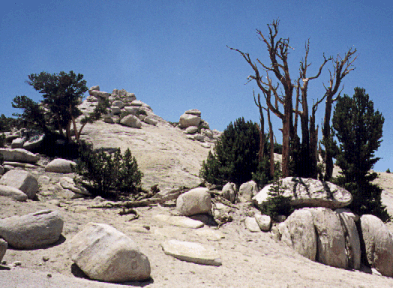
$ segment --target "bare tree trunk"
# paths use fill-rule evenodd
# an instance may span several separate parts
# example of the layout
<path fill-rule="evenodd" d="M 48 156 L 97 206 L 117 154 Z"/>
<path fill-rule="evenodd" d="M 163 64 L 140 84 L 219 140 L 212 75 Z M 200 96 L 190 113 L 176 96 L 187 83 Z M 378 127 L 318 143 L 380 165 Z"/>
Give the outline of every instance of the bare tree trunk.
<path fill-rule="evenodd" d="M 273 140 L 274 136 L 273 129 L 270 116 L 270 109 L 266 109 L 267 111 L 269 127 L 270 148 L 270 175 L 273 179 L 274 177 L 275 170 L 274 155 L 274 144 Z"/>

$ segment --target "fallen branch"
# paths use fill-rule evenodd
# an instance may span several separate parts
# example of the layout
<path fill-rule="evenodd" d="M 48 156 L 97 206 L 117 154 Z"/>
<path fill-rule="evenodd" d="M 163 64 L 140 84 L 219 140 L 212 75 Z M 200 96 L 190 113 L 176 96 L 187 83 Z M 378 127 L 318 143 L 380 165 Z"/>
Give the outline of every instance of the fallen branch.
<path fill-rule="evenodd" d="M 180 187 L 182 188 L 175 189 L 168 192 L 161 196 L 158 192 L 154 197 L 136 201 L 114 202 L 106 202 L 102 204 L 91 206 L 87 208 L 93 209 L 98 208 L 102 209 L 121 208 L 127 208 L 144 207 L 149 206 L 155 204 L 161 204 L 168 201 L 176 199 L 181 194 L 196 187 L 191 188 L 185 187 Z"/>

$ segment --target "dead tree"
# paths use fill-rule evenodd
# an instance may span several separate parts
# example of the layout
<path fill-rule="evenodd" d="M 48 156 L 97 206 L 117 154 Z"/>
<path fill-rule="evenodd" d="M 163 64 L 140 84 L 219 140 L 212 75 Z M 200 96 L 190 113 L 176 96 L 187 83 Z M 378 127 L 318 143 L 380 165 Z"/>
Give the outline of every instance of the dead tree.
<path fill-rule="evenodd" d="M 256 30 L 261 40 L 266 44 L 269 54 L 270 64 L 266 65 L 258 59 L 256 61 L 262 66 L 266 73 L 266 80 L 263 80 L 262 76 L 259 71 L 257 64 L 252 61 L 248 53 L 244 53 L 238 49 L 229 48 L 240 53 L 254 71 L 254 75 L 249 76 L 249 80 L 255 80 L 258 86 L 263 93 L 265 98 L 267 107 L 278 117 L 281 119 L 283 127 L 282 128 L 283 137 L 282 146 L 282 176 L 285 177 L 289 176 L 290 146 L 290 140 L 294 137 L 293 116 L 293 90 L 294 86 L 289 73 L 288 62 L 288 52 L 291 47 L 289 45 L 289 39 L 277 38 L 279 22 L 278 20 L 268 25 L 269 33 L 267 39 L 260 30 Z M 278 81 L 278 85 L 274 85 L 270 76 L 270 72 L 274 74 Z M 279 91 L 280 83 L 284 91 L 284 95 L 279 95 Z M 279 103 L 283 107 L 283 111 L 280 111 Z M 272 102 L 272 95 L 274 98 L 274 105 Z"/>
<path fill-rule="evenodd" d="M 325 57 L 316 75 L 312 77 L 307 77 L 307 69 L 311 65 L 308 61 L 309 49 L 309 40 L 306 44 L 305 58 L 300 62 L 299 77 L 292 83 L 288 65 L 289 39 L 277 38 L 279 21 L 277 20 L 268 25 L 269 34 L 266 38 L 259 29 L 257 33 L 266 46 L 269 54 L 270 65 L 266 65 L 257 58 L 256 63 L 252 61 L 249 54 L 233 48 L 229 49 L 239 52 L 254 71 L 254 75 L 249 75 L 249 81 L 255 80 L 259 88 L 263 93 L 268 111 L 272 111 L 282 122 L 281 130 L 283 134 L 282 149 L 282 177 L 290 176 L 289 163 L 291 156 L 295 161 L 297 176 L 317 178 L 318 144 L 318 126 L 315 121 L 315 115 L 319 104 L 325 99 L 326 104 L 324 121 L 322 131 L 323 137 L 322 141 L 325 147 L 324 160 L 326 164 L 326 171 L 325 180 L 331 179 L 333 165 L 333 157 L 330 127 L 330 121 L 334 97 L 337 93 L 343 78 L 354 69 L 352 65 L 356 57 L 350 60 L 357 50 L 349 49 L 344 58 L 337 57 L 333 62 L 333 74 L 330 70 L 330 81 L 325 93 L 320 100 L 313 104 L 311 114 L 309 116 L 308 99 L 308 86 L 310 81 L 318 78 L 327 62 L 334 59 Z M 301 142 L 297 132 L 298 118 L 300 116 L 301 136 Z M 293 97 L 294 87 L 296 90 L 295 110 L 293 106 Z M 277 83 L 273 85 L 272 74 L 277 78 Z M 264 69 L 263 77 L 259 70 L 260 65 Z M 278 93 L 283 90 L 283 94 Z"/>
<path fill-rule="evenodd" d="M 333 68 L 334 68 L 333 73 L 329 70 L 330 74 L 329 86 L 324 86 L 326 91 L 324 97 L 326 98 L 324 122 L 323 124 L 322 133 L 323 137 L 322 142 L 325 147 L 323 160 L 326 167 L 326 171 L 324 176 L 324 180 L 327 181 L 331 180 L 333 169 L 333 146 L 334 148 L 333 141 L 331 136 L 330 119 L 331 121 L 332 107 L 333 103 L 337 98 L 340 94 L 342 89 L 336 98 L 333 98 L 339 90 L 341 83 L 342 79 L 352 71 L 354 70 L 353 63 L 357 57 L 352 58 L 357 50 L 350 48 L 343 59 L 338 55 L 334 61 Z"/>

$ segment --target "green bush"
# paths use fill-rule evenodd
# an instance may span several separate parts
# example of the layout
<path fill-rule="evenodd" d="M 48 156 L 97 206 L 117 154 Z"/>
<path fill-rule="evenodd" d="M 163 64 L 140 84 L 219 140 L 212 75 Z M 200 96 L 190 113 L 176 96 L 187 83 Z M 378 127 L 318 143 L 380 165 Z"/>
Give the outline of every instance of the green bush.
<path fill-rule="evenodd" d="M 103 151 L 96 152 L 89 146 L 84 144 L 80 146 L 79 155 L 79 160 L 76 167 L 76 172 L 81 176 L 84 183 L 89 183 L 89 188 L 94 196 L 98 195 L 107 198 L 118 198 L 121 196 L 129 196 L 138 192 L 140 188 L 141 180 L 143 173 L 139 171 L 136 159 L 132 156 L 131 152 L 128 148 L 123 155 L 118 147 L 113 154 Z"/>
<path fill-rule="evenodd" d="M 257 172 L 259 167 L 258 157 L 260 136 L 259 132 L 259 128 L 257 124 L 250 121 L 246 122 L 243 118 L 238 118 L 234 124 L 230 123 L 218 140 L 214 148 L 214 153 L 209 152 L 207 159 L 202 163 L 202 167 L 200 171 L 200 177 L 209 183 L 221 186 L 228 182 L 233 182 L 238 186 L 252 179 L 253 173 Z"/>
<path fill-rule="evenodd" d="M 390 169 L 388 168 L 386 171 L 386 173 L 391 173 Z"/>
<path fill-rule="evenodd" d="M 291 196 L 283 196 L 282 194 L 285 189 L 282 185 L 282 181 L 276 181 L 271 187 L 268 193 L 270 197 L 269 197 L 267 201 L 260 207 L 262 212 L 266 215 L 269 215 L 272 219 L 277 221 L 279 215 L 289 216 L 294 210 L 290 204 Z"/>

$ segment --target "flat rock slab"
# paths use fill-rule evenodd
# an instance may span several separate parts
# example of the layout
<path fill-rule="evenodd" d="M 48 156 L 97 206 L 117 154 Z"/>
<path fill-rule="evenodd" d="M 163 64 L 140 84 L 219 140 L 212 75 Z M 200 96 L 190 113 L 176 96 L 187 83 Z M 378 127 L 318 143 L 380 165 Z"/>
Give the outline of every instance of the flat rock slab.
<path fill-rule="evenodd" d="M 195 229 L 200 228 L 204 226 L 204 223 L 200 221 L 191 219 L 187 217 L 183 216 L 174 216 L 159 214 L 158 214 L 154 216 L 154 219 L 172 225 L 180 227 Z"/>
<path fill-rule="evenodd" d="M 199 229 L 195 230 L 195 232 L 199 237 L 212 241 L 218 241 L 225 238 L 225 235 L 219 231 L 208 228 L 201 228 L 203 229 Z"/>
<path fill-rule="evenodd" d="M 258 194 L 253 197 L 253 202 L 260 207 L 272 196 L 268 193 L 276 193 L 273 188 L 279 189 L 280 195 L 287 197 L 291 197 L 290 204 L 295 207 L 324 207 L 333 209 L 347 207 L 352 201 L 352 196 L 350 192 L 336 185 L 329 182 L 325 182 L 309 178 L 291 177 L 287 177 L 276 182 L 265 186 Z"/>
<path fill-rule="evenodd" d="M 210 247 L 206 247 L 198 243 L 181 241 L 177 240 L 170 240 L 161 244 L 162 247 L 165 254 L 170 255 L 176 258 L 181 260 L 198 264 L 218 266 L 222 266 L 222 262 L 219 255 L 216 250 Z"/>

